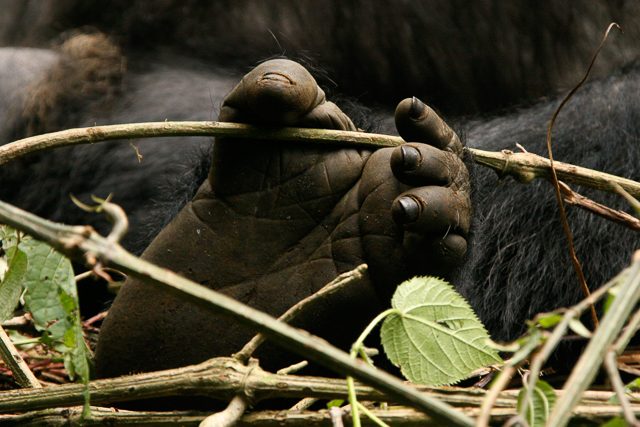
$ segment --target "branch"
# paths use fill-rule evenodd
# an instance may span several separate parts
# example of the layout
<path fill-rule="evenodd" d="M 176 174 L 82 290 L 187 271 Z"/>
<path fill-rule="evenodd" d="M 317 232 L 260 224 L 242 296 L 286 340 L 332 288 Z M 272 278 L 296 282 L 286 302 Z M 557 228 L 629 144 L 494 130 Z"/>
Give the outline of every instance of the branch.
<path fill-rule="evenodd" d="M 357 281 L 362 280 L 368 268 L 366 264 L 361 264 L 354 269 L 341 274 L 318 291 L 306 298 L 298 302 L 278 318 L 279 321 L 287 323 L 291 322 L 299 313 L 313 306 L 315 302 L 321 300 L 351 284 Z M 258 334 L 251 339 L 238 353 L 234 354 L 235 358 L 246 364 L 248 360 L 257 349 L 266 339 L 263 334 Z"/>
<path fill-rule="evenodd" d="M 182 298 L 214 312 L 228 315 L 245 326 L 255 329 L 283 347 L 315 362 L 344 376 L 350 375 L 384 392 L 389 398 L 419 409 L 448 425 L 469 426 L 474 424 L 470 418 L 441 402 L 423 395 L 391 375 L 351 359 L 348 354 L 319 338 L 281 322 L 271 316 L 237 301 L 225 295 L 202 286 L 166 269 L 156 266 L 129 253 L 116 243 L 95 233 L 89 226 L 68 226 L 48 221 L 3 202 L 0 202 L 0 223 L 7 224 L 49 244 L 70 258 L 92 260 L 116 267 L 131 276 L 168 290 Z"/>
<path fill-rule="evenodd" d="M 565 392 L 557 401 L 548 420 L 549 425 L 565 426 L 571 416 L 571 412 L 578 402 L 582 394 L 593 380 L 603 362 L 605 355 L 610 348 L 640 298 L 640 252 L 636 252 L 627 278 L 619 287 L 619 292 L 592 337 L 563 388 Z"/>
<path fill-rule="evenodd" d="M 352 145 L 360 147 L 374 148 L 392 147 L 402 145 L 405 141 L 400 137 L 378 134 L 320 129 L 290 128 L 272 128 L 233 123 L 215 122 L 185 122 L 156 122 L 100 126 L 73 129 L 30 137 L 0 146 L 0 165 L 34 152 L 78 144 L 86 144 L 110 140 L 140 138 L 191 136 L 235 138 L 262 140 L 292 141 L 347 146 Z M 530 153 L 514 153 L 510 151 L 492 152 L 471 148 L 467 148 L 476 163 L 490 168 L 502 175 L 512 175 L 519 181 L 528 182 L 535 178 L 551 179 L 550 164 L 549 159 Z M 634 197 L 640 198 L 640 183 L 613 175 L 556 161 L 554 165 L 559 179 L 568 183 L 576 184 L 614 193 L 611 183 L 616 183 Z"/>
<path fill-rule="evenodd" d="M 16 381 L 21 387 L 36 388 L 42 388 L 41 384 L 29 368 L 14 345 L 2 326 L 0 326 L 0 357 L 11 370 Z"/>
<path fill-rule="evenodd" d="M 139 412 L 97 407 L 91 407 L 91 425 L 160 426 L 197 426 L 208 414 L 193 411 L 155 412 Z M 237 422 L 236 427 L 317 427 L 331 425 L 330 410 L 326 410 L 296 412 L 271 410 L 254 412 L 245 415 Z M 72 407 L 41 410 L 17 415 L 0 415 L 0 425 L 79 425 L 83 422 L 87 425 L 87 420 L 81 416 L 82 407 Z M 443 426 L 440 422 L 412 409 L 404 407 L 392 407 L 387 409 L 375 409 L 371 410 L 377 417 L 389 425 L 403 427 L 414 427 L 418 426 L 435 427 Z M 582 423 L 599 425 L 620 414 L 620 407 L 603 401 L 585 402 L 576 408 L 573 419 L 578 424 Z M 512 408 L 495 408 L 492 414 L 492 422 L 497 425 L 501 425 L 516 414 L 514 396 Z M 478 409 L 474 407 L 463 407 L 460 409 L 470 416 L 478 416 Z M 640 410 L 640 405 L 633 405 L 632 409 L 636 412 Z"/>

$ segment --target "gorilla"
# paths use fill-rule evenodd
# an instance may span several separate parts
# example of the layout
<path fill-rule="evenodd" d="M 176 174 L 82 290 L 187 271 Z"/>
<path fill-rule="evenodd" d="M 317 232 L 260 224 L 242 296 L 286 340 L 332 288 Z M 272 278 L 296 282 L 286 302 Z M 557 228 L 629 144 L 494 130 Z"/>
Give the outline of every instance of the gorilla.
<path fill-rule="evenodd" d="M 640 5 L 633 1 L 579 2 L 530 5 L 526 2 L 363 2 L 298 3 L 169 1 L 158 3 L 111 1 L 108 5 L 69 1 L 36 3 L 5 0 L 6 20 L 0 39 L 7 47 L 0 50 L 0 90 L 4 96 L 1 133 L 5 142 L 35 133 L 96 124 L 167 120 L 222 120 L 252 123 L 399 133 L 409 144 L 399 148 L 376 150 L 320 148 L 292 144 L 218 140 L 211 149 L 204 139 L 132 141 L 144 158 L 139 162 L 130 144 L 112 143 L 62 149 L 27 157 L 0 168 L 0 198 L 57 221 L 92 224 L 102 231 L 106 226 L 71 205 L 67 194 L 85 198 L 110 194 L 130 215 L 131 231 L 122 244 L 143 257 L 276 316 L 336 276 L 365 261 L 370 267 L 368 279 L 296 320 L 296 325 L 347 347 L 371 316 L 385 307 L 395 285 L 417 273 L 445 276 L 467 298 L 495 340 L 511 340 L 524 331 L 525 321 L 540 312 L 575 303 L 583 296 L 571 267 L 552 188 L 542 180 L 523 186 L 501 180 L 493 172 L 474 167 L 452 127 L 467 146 L 496 151 L 520 144 L 529 151 L 544 155 L 546 124 L 559 103 L 556 95 L 577 82 L 609 21 L 620 21 L 625 31 L 605 47 L 592 82 L 580 90 L 563 111 L 553 133 L 556 159 L 636 179 L 639 161 L 640 70 L 637 65 Z M 134 280 L 126 282 L 104 324 L 96 355 L 97 373 L 101 377 L 180 366 L 237 351 L 253 333 L 225 318 L 211 315 Z M 627 264 L 637 238 L 629 230 L 586 212 L 570 209 L 569 218 L 589 285 L 594 289 Z M 259 355 L 265 367 L 273 370 L 296 359 L 267 345 Z M 609 206 L 624 208 L 624 200 L 575 187 Z M 235 86 L 239 76 L 257 59 L 277 56 L 299 60 L 273 59 L 255 67 Z M 451 127 L 419 99 L 425 99 L 447 117 Z M 390 113 L 391 103 L 414 94 Z M 45 47 L 56 36 L 59 48 Z M 324 72 L 310 65 L 324 64 Z"/>

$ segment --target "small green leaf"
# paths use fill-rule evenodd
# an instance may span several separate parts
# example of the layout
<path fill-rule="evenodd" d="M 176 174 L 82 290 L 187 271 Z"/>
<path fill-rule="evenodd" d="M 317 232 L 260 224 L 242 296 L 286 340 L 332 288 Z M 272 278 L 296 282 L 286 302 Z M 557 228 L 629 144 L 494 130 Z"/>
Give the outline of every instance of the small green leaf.
<path fill-rule="evenodd" d="M 628 427 L 629 424 L 627 423 L 623 417 L 617 417 L 613 418 L 600 426 L 601 427 Z"/>
<path fill-rule="evenodd" d="M 554 405 L 556 401 L 556 394 L 554 389 L 549 384 L 542 380 L 538 380 L 532 394 L 532 401 L 527 407 L 525 412 L 523 406 L 526 392 L 526 388 L 521 389 L 518 398 L 518 410 L 520 414 L 525 413 L 525 419 L 530 427 L 544 427 Z"/>
<path fill-rule="evenodd" d="M 603 309 L 603 313 L 606 314 L 616 297 L 619 291 L 619 286 L 615 286 L 608 290 L 607 295 L 604 301 Z"/>
<path fill-rule="evenodd" d="M 327 409 L 329 409 L 333 407 L 341 407 L 344 403 L 345 402 L 344 399 L 335 399 L 330 401 L 329 401 L 326 406 L 327 406 Z"/>
<path fill-rule="evenodd" d="M 627 384 L 626 383 L 625 390 L 625 391 L 630 392 L 638 392 L 636 391 L 640 390 L 640 378 L 637 378 L 635 379 Z"/>
<path fill-rule="evenodd" d="M 557 313 L 547 313 L 538 316 L 536 320 L 539 326 L 545 329 L 551 328 L 555 326 L 562 321 L 563 316 Z"/>
<path fill-rule="evenodd" d="M 467 302 L 445 281 L 431 277 L 417 277 L 402 283 L 397 289 L 392 299 L 392 307 L 396 310 L 386 318 L 381 329 L 381 336 L 384 349 L 391 362 L 400 367 L 403 374 L 412 382 L 433 386 L 451 384 L 467 377 L 476 369 L 490 364 L 502 362 L 497 352 L 487 345 L 489 335 Z"/>
<path fill-rule="evenodd" d="M 7 251 L 8 268 L 0 285 L 0 322 L 11 318 L 17 305 L 18 305 L 23 288 L 23 284 L 27 269 L 28 262 L 26 254 L 20 250 L 15 245 Z"/>

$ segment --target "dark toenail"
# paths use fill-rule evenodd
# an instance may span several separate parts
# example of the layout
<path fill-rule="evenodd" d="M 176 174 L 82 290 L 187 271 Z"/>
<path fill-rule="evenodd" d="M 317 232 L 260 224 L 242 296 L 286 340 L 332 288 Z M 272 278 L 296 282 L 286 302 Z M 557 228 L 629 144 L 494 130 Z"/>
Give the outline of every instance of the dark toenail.
<path fill-rule="evenodd" d="M 409 117 L 415 120 L 419 119 L 422 115 L 424 112 L 426 108 L 426 106 L 422 101 L 415 97 L 413 97 L 412 100 L 411 106 L 408 112 Z"/>
<path fill-rule="evenodd" d="M 415 147 L 407 145 L 402 145 L 401 149 L 403 161 L 403 166 L 405 170 L 410 171 L 417 169 L 421 162 L 422 161 L 421 154 Z"/>
<path fill-rule="evenodd" d="M 290 78 L 283 74 L 274 72 L 264 73 L 260 78 L 260 80 L 270 80 L 282 82 L 288 84 L 292 84 L 292 82 Z"/>
<path fill-rule="evenodd" d="M 409 223 L 414 222 L 418 219 L 420 212 L 420 207 L 416 200 L 411 197 L 405 196 L 399 199 L 398 202 L 403 210 L 405 223 Z"/>

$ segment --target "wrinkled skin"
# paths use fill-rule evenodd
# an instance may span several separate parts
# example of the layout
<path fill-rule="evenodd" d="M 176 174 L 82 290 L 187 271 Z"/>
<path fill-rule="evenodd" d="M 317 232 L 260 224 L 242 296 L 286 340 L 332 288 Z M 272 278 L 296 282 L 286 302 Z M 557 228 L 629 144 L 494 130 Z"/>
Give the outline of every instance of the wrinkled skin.
<path fill-rule="evenodd" d="M 367 262 L 370 276 L 300 316 L 294 323 L 346 348 L 372 316 L 388 305 L 388 299 L 400 281 L 418 274 L 450 275 L 464 258 L 471 215 L 468 172 L 461 159 L 462 146 L 458 138 L 431 109 L 415 98 L 402 101 L 395 112 L 398 131 L 410 143 L 401 147 L 376 150 L 326 148 L 295 143 L 219 140 L 215 144 L 212 169 L 195 196 L 151 244 L 142 257 L 275 316 L 317 290 L 340 273 Z M 96 355 L 96 371 L 102 377 L 175 367 L 238 351 L 253 333 L 228 318 L 212 314 L 131 278 L 117 297 L 102 328 Z M 328 102 L 313 78 L 301 65 L 285 59 L 265 62 L 246 75 L 225 100 L 219 119 L 225 121 L 349 130 L 356 130 L 351 121 L 334 103 Z M 265 367 L 274 369 L 297 360 L 268 345 L 259 355 Z"/>

